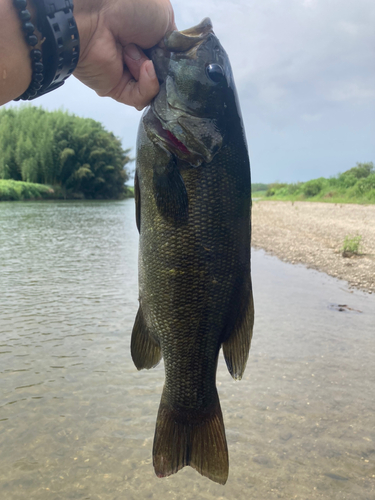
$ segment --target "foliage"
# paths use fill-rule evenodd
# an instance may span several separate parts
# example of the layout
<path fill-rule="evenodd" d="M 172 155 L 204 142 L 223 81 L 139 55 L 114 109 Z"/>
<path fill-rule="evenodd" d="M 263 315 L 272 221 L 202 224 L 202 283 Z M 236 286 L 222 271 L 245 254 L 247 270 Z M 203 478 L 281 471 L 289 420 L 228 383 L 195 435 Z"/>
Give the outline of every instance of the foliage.
<path fill-rule="evenodd" d="M 4 180 L 0 179 L 0 201 L 13 201 L 35 199 L 49 199 L 55 197 L 55 191 L 48 186 L 39 184 L 10 180 Z"/>
<path fill-rule="evenodd" d="M 347 257 L 353 255 L 358 255 L 359 253 L 362 237 L 361 235 L 351 237 L 347 235 L 345 238 L 343 245 L 341 249 L 343 257 Z"/>
<path fill-rule="evenodd" d="M 341 174 L 346 176 L 351 175 L 358 179 L 367 177 L 372 173 L 374 173 L 374 167 L 373 162 L 369 162 L 367 163 L 358 163 L 355 165 L 357 166 L 350 169 L 343 174 Z"/>
<path fill-rule="evenodd" d="M 279 183 L 268 184 L 268 189 L 265 195 L 271 199 L 290 200 L 294 201 L 299 200 L 325 201 L 351 203 L 375 203 L 375 171 L 373 162 L 359 163 L 354 167 L 334 177 L 313 179 L 304 183 L 295 183 L 291 184 Z"/>
<path fill-rule="evenodd" d="M 28 106 L 18 108 L 0 109 L 0 179 L 10 179 L 53 186 L 65 197 L 106 198 L 122 198 L 126 193 L 125 183 L 129 177 L 126 166 L 131 160 L 128 155 L 129 150 L 123 150 L 120 140 L 94 120 L 81 118 L 63 111 L 48 112 L 40 108 Z"/>
<path fill-rule="evenodd" d="M 325 179 L 323 178 L 320 178 L 308 181 L 303 184 L 302 189 L 303 194 L 307 197 L 313 197 L 319 194 L 321 191 L 323 187 Z"/>
<path fill-rule="evenodd" d="M 267 197 L 274 196 L 277 191 L 282 189 L 286 187 L 288 185 L 284 183 L 279 183 L 275 182 L 277 183 L 268 184 L 268 188 L 266 192 L 266 195 Z"/>
<path fill-rule="evenodd" d="M 267 184 L 259 183 L 252 183 L 251 187 L 252 191 L 253 192 L 266 191 L 268 189 L 268 185 Z"/>

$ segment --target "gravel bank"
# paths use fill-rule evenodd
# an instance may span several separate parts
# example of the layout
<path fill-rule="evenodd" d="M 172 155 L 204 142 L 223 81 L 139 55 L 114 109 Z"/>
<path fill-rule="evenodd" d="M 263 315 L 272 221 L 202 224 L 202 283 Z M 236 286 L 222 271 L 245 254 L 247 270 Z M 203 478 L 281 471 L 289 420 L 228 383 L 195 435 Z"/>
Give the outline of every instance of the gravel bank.
<path fill-rule="evenodd" d="M 261 248 L 287 262 L 304 264 L 308 267 L 322 271 L 332 276 L 348 281 L 351 286 L 370 292 L 375 292 L 375 205 L 363 205 L 298 202 L 261 201 L 253 203 L 252 222 L 252 247 Z M 362 235 L 362 255 L 348 258 L 343 257 L 340 250 L 347 235 L 353 236 Z"/>

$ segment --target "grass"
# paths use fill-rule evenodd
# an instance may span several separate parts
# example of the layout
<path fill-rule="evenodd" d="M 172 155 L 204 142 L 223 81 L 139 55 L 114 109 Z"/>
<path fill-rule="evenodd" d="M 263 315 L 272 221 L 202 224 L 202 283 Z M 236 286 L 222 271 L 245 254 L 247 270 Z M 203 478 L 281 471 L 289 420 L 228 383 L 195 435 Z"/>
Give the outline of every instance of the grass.
<path fill-rule="evenodd" d="M 365 205 L 370 204 L 374 204 L 375 200 L 364 197 L 347 196 L 336 192 L 330 192 L 325 195 L 310 197 L 302 195 L 279 195 L 277 194 L 273 196 L 264 195 L 261 200 L 288 201 L 294 202 L 297 201 L 321 202 L 323 203 L 346 204 L 360 204 Z M 253 196 L 253 198 L 258 198 L 258 196 Z"/>
<path fill-rule="evenodd" d="M 362 236 L 360 235 L 350 237 L 352 236 L 347 235 L 345 238 L 343 245 L 341 249 L 343 257 L 350 257 L 353 255 L 359 255 L 360 251 Z"/>
<path fill-rule="evenodd" d="M 252 189 L 252 199 L 264 198 L 266 195 L 267 190 L 257 191 L 253 191 Z"/>
<path fill-rule="evenodd" d="M 359 163 L 354 167 L 347 171 L 334 177 L 313 179 L 309 181 L 289 184 L 285 183 L 277 183 L 269 184 L 266 193 L 257 189 L 253 190 L 253 198 L 259 198 L 272 200 L 289 201 L 309 201 L 339 203 L 375 204 L 375 169 L 372 162 L 366 163 Z"/>
<path fill-rule="evenodd" d="M 79 197 L 79 193 L 67 193 L 59 186 L 52 187 L 47 185 L 18 181 L 9 179 L 5 180 L 0 178 L 0 201 L 18 201 L 33 200 L 54 199 L 58 200 L 65 199 L 84 199 L 83 193 Z M 127 186 L 123 194 L 123 198 L 130 198 L 134 197 L 134 188 Z"/>
<path fill-rule="evenodd" d="M 134 197 L 134 186 L 126 186 L 126 198 L 130 198 Z"/>
<path fill-rule="evenodd" d="M 22 181 L 8 180 L 0 179 L 0 201 L 19 201 L 24 200 L 47 199 L 51 199 L 55 198 L 55 193 L 53 189 L 49 186 L 40 184 L 23 182 Z"/>

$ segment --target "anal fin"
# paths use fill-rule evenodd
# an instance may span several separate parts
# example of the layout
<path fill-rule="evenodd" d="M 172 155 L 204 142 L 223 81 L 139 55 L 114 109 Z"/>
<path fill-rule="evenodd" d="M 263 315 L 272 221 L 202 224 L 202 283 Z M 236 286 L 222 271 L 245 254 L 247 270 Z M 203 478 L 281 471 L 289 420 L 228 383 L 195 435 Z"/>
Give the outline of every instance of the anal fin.
<path fill-rule="evenodd" d="M 238 314 L 233 321 L 229 323 L 226 339 L 222 344 L 224 357 L 229 371 L 234 379 L 241 379 L 245 369 L 249 353 L 253 331 L 254 315 L 254 307 L 251 283 L 250 279 L 241 290 L 239 297 L 236 301 L 239 302 Z"/>
<path fill-rule="evenodd" d="M 162 355 L 159 343 L 155 340 L 145 322 L 142 310 L 140 305 L 138 310 L 132 332 L 131 343 L 131 355 L 134 363 L 137 369 L 140 370 L 145 368 L 148 369 L 155 367 L 160 362 Z"/>

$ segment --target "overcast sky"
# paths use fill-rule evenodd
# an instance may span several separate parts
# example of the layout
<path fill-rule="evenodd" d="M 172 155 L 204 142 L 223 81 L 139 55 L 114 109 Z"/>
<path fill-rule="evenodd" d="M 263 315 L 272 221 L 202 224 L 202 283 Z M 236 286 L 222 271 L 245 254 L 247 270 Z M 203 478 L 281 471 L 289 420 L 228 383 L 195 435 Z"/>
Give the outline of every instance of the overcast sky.
<path fill-rule="evenodd" d="M 330 176 L 349 169 L 358 162 L 375 161 L 375 0 L 188 0 L 172 0 L 179 29 L 186 29 L 200 22 L 203 17 L 210 16 L 216 34 L 229 55 L 240 99 L 249 147 L 253 182 L 302 181 L 321 176 Z M 80 116 L 89 117 L 102 122 L 106 128 L 122 139 L 124 147 L 130 147 L 135 156 L 136 134 L 141 113 L 106 98 L 100 98 L 72 76 L 63 87 L 32 102 L 50 110 L 62 107 Z"/>

